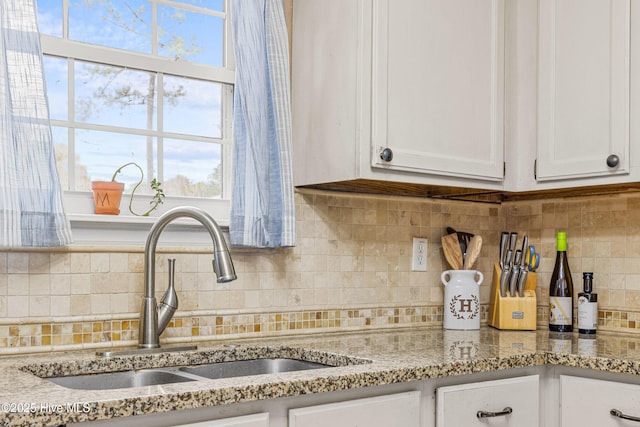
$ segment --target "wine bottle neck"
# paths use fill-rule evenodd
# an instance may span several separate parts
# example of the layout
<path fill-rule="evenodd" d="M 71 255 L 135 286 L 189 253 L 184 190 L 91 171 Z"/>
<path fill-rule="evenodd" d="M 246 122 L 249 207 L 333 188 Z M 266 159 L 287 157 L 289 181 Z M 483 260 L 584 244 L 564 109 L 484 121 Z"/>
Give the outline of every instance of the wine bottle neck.
<path fill-rule="evenodd" d="M 562 232 L 558 232 L 560 233 L 557 233 L 557 251 L 560 252 L 566 252 L 567 246 L 567 244 L 566 233 Z"/>
<path fill-rule="evenodd" d="M 590 282 L 585 282 L 583 287 L 584 293 L 591 293 L 592 291 L 592 283 Z"/>

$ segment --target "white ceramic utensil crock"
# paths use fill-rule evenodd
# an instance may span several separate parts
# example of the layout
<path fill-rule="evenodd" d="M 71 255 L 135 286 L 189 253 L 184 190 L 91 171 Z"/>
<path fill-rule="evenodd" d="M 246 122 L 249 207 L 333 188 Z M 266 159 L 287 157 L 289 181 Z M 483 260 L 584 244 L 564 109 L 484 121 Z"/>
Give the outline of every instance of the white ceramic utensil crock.
<path fill-rule="evenodd" d="M 480 305 L 479 286 L 483 281 L 483 275 L 480 271 L 472 270 L 446 270 L 441 275 L 441 281 L 445 287 L 444 306 L 444 316 L 443 323 L 444 329 L 471 330 L 480 328 Z"/>

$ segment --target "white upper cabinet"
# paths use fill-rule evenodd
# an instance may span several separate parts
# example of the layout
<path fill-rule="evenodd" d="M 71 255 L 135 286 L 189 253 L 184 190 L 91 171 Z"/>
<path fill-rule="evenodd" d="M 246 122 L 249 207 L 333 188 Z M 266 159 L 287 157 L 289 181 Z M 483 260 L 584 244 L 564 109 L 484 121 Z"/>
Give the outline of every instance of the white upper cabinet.
<path fill-rule="evenodd" d="M 292 66 L 292 111 L 295 185 L 306 185 L 362 179 L 481 188 L 502 189 L 504 160 L 504 0 L 356 0 L 329 2 L 322 0 L 293 0 Z"/>
<path fill-rule="evenodd" d="M 374 0 L 373 5 L 372 146 L 372 166 L 376 167 L 499 181 L 503 179 L 504 157 L 504 0 Z M 393 159 L 385 160 L 384 149 Z"/>
<path fill-rule="evenodd" d="M 295 185 L 308 185 L 363 180 L 473 188 L 512 192 L 640 182 L 640 156 L 631 157 L 640 147 L 640 78 L 633 78 L 640 73 L 640 7 L 631 7 L 631 0 L 359 0 L 329 2 L 322 0 L 293 0 L 292 75 L 292 106 Z"/>
<path fill-rule="evenodd" d="M 629 174 L 630 170 L 630 63 L 631 17 L 630 0 L 539 0 L 538 60 L 537 175 L 539 181 Z"/>

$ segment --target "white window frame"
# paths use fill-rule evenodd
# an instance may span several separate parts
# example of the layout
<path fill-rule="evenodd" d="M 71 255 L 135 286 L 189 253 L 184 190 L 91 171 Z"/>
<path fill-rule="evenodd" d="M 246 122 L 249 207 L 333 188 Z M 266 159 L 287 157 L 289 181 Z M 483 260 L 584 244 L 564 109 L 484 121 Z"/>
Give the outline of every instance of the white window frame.
<path fill-rule="evenodd" d="M 219 225 L 227 228 L 230 218 L 231 171 L 232 161 L 232 119 L 233 91 L 232 86 L 235 82 L 235 61 L 232 44 L 230 17 L 230 0 L 224 0 L 224 12 L 214 13 L 224 18 L 224 33 L 223 62 L 226 67 L 217 67 L 180 61 L 101 46 L 45 35 L 40 35 L 43 54 L 57 57 L 118 66 L 182 77 L 213 81 L 224 83 L 223 94 L 222 138 L 220 142 L 222 146 L 223 184 L 222 199 L 166 196 L 162 204 L 148 217 L 140 217 L 128 214 L 129 194 L 124 194 L 121 205 L 121 214 L 117 216 L 95 214 L 92 193 L 87 191 L 64 191 L 64 206 L 71 224 L 74 242 L 71 246 L 144 246 L 148 230 L 159 215 L 174 207 L 187 205 L 201 208 L 211 214 Z M 167 228 L 162 240 L 174 245 L 188 246 L 211 245 L 209 237 L 194 220 L 179 221 Z M 82 123 L 78 128 L 93 130 L 118 130 L 114 127 Z M 195 10 L 199 9 L 184 3 L 173 3 L 169 0 L 153 0 L 160 4 Z M 152 196 L 136 195 L 135 206 L 147 206 Z M 51 120 L 51 125 L 66 127 L 73 118 L 69 117 L 69 121 Z M 63 34 L 68 34 L 68 15 L 63 15 Z M 69 102 L 73 100 L 73 84 L 68 84 Z M 70 65 L 68 72 L 73 74 L 74 70 Z M 173 137 L 165 131 L 164 136 Z"/>

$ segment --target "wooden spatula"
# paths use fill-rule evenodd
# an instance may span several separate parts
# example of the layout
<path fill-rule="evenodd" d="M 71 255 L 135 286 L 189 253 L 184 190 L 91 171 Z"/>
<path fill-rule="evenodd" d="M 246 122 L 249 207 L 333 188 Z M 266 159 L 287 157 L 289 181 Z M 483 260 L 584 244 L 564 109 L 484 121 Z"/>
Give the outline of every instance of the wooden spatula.
<path fill-rule="evenodd" d="M 451 268 L 455 270 L 460 270 L 463 266 L 463 257 L 459 243 L 457 233 L 453 233 L 443 236 L 441 239 L 442 246 L 444 255 Z"/>
<path fill-rule="evenodd" d="M 482 238 L 478 235 L 474 235 L 471 239 L 467 247 L 467 251 L 466 256 L 464 262 L 463 269 L 468 270 L 472 269 L 473 265 L 476 261 L 480 253 L 482 246 Z"/>

